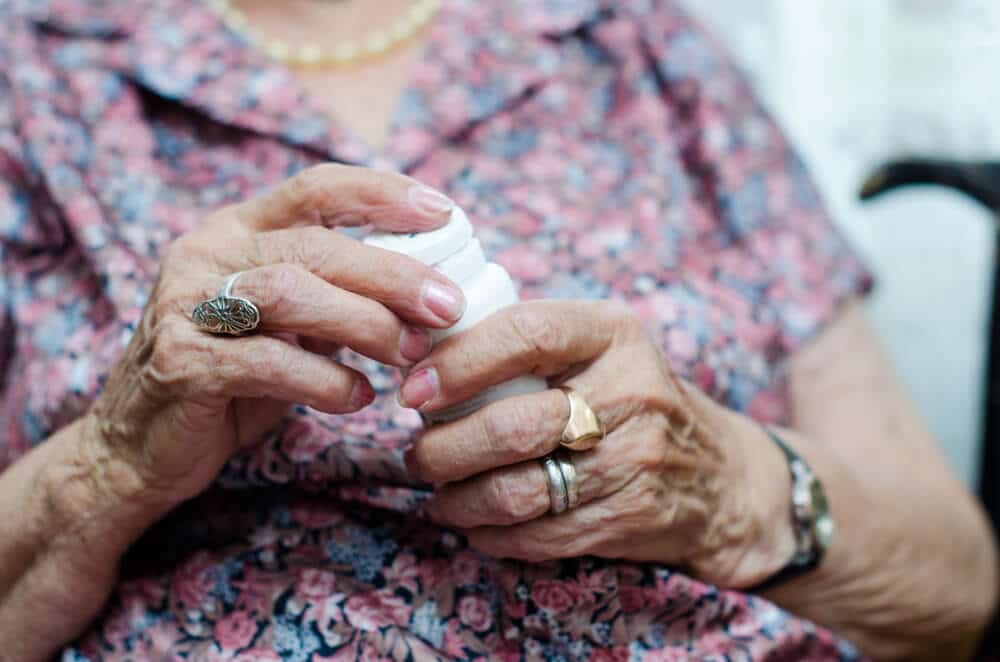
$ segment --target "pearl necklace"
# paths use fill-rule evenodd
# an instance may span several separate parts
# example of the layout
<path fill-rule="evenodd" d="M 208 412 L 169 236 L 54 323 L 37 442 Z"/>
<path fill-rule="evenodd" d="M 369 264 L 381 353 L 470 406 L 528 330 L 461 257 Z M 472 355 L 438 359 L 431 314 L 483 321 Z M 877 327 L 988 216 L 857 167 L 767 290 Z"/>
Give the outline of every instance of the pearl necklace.
<path fill-rule="evenodd" d="M 315 43 L 308 42 L 295 46 L 281 40 L 266 37 L 250 25 L 244 12 L 234 6 L 231 0 L 209 0 L 208 4 L 219 14 L 229 28 L 241 34 L 276 61 L 292 66 L 312 67 L 323 66 L 341 66 L 379 57 L 409 41 L 429 24 L 441 7 L 442 0 L 417 0 L 408 11 L 390 25 L 387 29 L 373 31 L 361 40 L 340 43 L 328 50 Z"/>

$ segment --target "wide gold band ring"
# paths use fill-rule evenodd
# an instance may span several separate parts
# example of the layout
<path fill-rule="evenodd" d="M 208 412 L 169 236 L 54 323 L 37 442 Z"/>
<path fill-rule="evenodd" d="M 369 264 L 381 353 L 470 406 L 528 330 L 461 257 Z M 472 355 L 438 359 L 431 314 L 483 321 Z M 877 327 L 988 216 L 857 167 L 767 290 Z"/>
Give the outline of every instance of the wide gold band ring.
<path fill-rule="evenodd" d="M 561 385 L 560 390 L 566 395 L 569 406 L 569 417 L 561 435 L 560 445 L 573 451 L 585 451 L 593 448 L 604 439 L 606 432 L 602 421 L 582 397 L 573 388 Z"/>

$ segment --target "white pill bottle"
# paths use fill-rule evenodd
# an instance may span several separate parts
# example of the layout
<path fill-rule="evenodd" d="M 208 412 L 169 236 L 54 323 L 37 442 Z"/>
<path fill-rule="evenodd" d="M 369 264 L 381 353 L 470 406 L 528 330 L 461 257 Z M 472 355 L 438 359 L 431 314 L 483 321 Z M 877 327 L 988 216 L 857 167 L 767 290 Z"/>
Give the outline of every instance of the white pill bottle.
<path fill-rule="evenodd" d="M 467 216 L 462 209 L 455 207 L 447 224 L 435 230 L 421 233 L 375 233 L 364 239 L 365 244 L 405 254 L 436 269 L 459 286 L 465 296 L 467 307 L 461 319 L 449 329 L 431 329 L 432 342 L 436 343 L 445 338 L 470 328 L 498 310 L 518 302 L 519 296 L 511 277 L 503 267 L 487 260 Z M 495 401 L 514 396 L 542 391 L 549 387 L 544 379 L 532 376 L 523 376 L 494 386 L 466 401 L 443 410 L 428 413 L 423 417 L 430 423 L 449 421 L 465 416 Z"/>

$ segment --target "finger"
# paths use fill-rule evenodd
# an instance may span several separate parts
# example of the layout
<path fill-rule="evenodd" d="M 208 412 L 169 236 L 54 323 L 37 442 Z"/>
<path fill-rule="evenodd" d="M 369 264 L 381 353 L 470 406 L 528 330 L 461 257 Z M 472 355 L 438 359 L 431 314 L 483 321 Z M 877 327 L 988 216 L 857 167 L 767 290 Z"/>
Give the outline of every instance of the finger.
<path fill-rule="evenodd" d="M 377 229 L 394 232 L 424 231 L 439 227 L 447 222 L 454 203 L 445 195 L 402 174 L 336 164 L 323 164 L 304 170 L 267 193 L 236 206 L 237 217 L 252 230 L 263 231 L 305 225 L 315 225 L 328 227 L 372 225 Z"/>
<path fill-rule="evenodd" d="M 525 374 L 549 376 L 563 372 L 571 366 L 589 361 L 601 355 L 610 345 L 620 324 L 623 314 L 619 305 L 609 302 L 537 301 L 508 307 L 487 318 L 475 326 L 440 343 L 428 357 L 417 365 L 400 388 L 400 400 L 404 405 L 426 411 L 433 411 L 461 402 L 491 386 Z"/>
<path fill-rule="evenodd" d="M 536 562 L 584 556 L 590 554 L 600 554 L 618 532 L 614 526 L 615 518 L 614 506 L 601 500 L 593 504 L 557 515 L 550 515 L 511 526 L 484 526 L 464 531 L 471 546 L 492 557 Z"/>
<path fill-rule="evenodd" d="M 300 267 L 280 264 L 243 271 L 231 290 L 232 296 L 243 297 L 253 302 L 260 312 L 260 327 L 262 331 L 294 334 L 314 338 L 349 347 L 359 353 L 384 363 L 397 366 L 409 366 L 427 354 L 431 345 L 429 333 L 422 328 L 406 325 L 388 309 L 377 302 L 334 286 Z"/>
<path fill-rule="evenodd" d="M 562 432 L 569 418 L 569 408 L 566 395 L 557 388 L 539 393 L 512 397 L 493 403 L 465 417 L 428 428 L 413 444 L 408 454 L 407 461 L 412 472 L 425 482 L 436 484 L 455 482 L 492 469 L 542 457 L 559 448 Z M 609 381 L 601 378 L 602 371 L 593 369 L 593 374 L 588 372 L 568 382 L 588 403 L 604 425 L 608 438 L 636 412 L 636 402 L 629 402 L 629 393 L 595 386 Z M 607 439 L 599 445 L 606 446 Z"/>
<path fill-rule="evenodd" d="M 493 525 L 507 525 L 527 521 L 544 515 L 552 506 L 547 475 L 538 460 L 534 459 L 489 470 L 460 481 L 441 484 L 427 505 L 428 511 L 435 520 L 444 525 L 465 528 Z M 575 487 L 578 497 L 577 508 L 617 493 L 631 485 L 646 484 L 644 480 L 685 461 L 669 453 L 664 441 L 649 431 L 649 422 L 643 418 L 625 421 L 589 452 L 563 452 L 562 459 L 572 464 L 575 475 Z M 440 484 L 424 475 L 422 466 L 435 467 L 443 462 L 432 461 L 422 465 L 418 476 L 422 481 Z M 430 468 L 432 475 L 441 469 Z M 408 464 L 417 462 L 412 458 L 408 458 Z"/>
<path fill-rule="evenodd" d="M 215 388 L 229 397 L 262 398 L 302 404 L 327 413 L 344 413 L 356 411 L 370 404 L 376 395 L 364 374 L 279 339 L 261 335 L 230 338 L 211 338 L 210 354 L 213 360 L 210 378 L 215 381 Z"/>
<path fill-rule="evenodd" d="M 531 520 L 544 515 L 552 508 L 547 481 L 539 462 L 527 462 L 488 472 L 458 483 L 447 484 L 437 489 L 432 497 L 425 505 L 426 510 L 433 520 L 445 526 L 461 528 L 470 528 L 490 525 L 507 526 Z"/>
<path fill-rule="evenodd" d="M 233 250 L 224 265 L 230 272 L 276 264 L 292 264 L 300 266 L 324 280 L 364 297 L 378 301 L 401 317 L 415 324 L 439 328 L 449 326 L 459 319 L 465 308 L 465 300 L 460 288 L 434 269 L 408 256 L 363 244 L 340 232 L 318 227 L 308 227 L 255 234 Z"/>
<path fill-rule="evenodd" d="M 188 319 L 173 316 L 157 323 L 158 331 L 139 377 L 140 388 L 183 398 L 258 398 L 303 404 L 330 413 L 356 411 L 374 400 L 374 392 L 365 375 L 329 359 L 315 355 L 284 339 L 263 334 L 234 337 L 212 336 L 199 331 Z"/>
<path fill-rule="evenodd" d="M 534 460 L 487 471 L 459 482 L 443 484 L 425 506 L 434 520 L 444 525 L 463 528 L 520 523 L 543 516 L 551 509 L 552 503 L 547 475 L 538 460 Z M 575 484 L 578 495 L 577 508 L 616 493 L 638 477 L 644 471 L 655 471 L 660 455 L 656 449 L 641 448 L 650 439 L 634 429 L 642 426 L 629 424 L 607 438 L 591 452 L 567 453 L 563 458 L 572 463 L 576 475 Z"/>
<path fill-rule="evenodd" d="M 315 354 L 327 357 L 333 357 L 343 347 L 335 342 L 317 338 L 303 337 L 299 339 L 301 347 Z"/>
<path fill-rule="evenodd" d="M 568 406 L 566 396 L 556 388 L 541 393 L 508 398 L 491 404 L 471 415 L 429 428 L 414 442 L 407 461 L 411 470 L 423 481 L 434 484 L 459 481 L 492 469 L 542 457 L 558 448 L 562 429 L 568 418 Z"/>

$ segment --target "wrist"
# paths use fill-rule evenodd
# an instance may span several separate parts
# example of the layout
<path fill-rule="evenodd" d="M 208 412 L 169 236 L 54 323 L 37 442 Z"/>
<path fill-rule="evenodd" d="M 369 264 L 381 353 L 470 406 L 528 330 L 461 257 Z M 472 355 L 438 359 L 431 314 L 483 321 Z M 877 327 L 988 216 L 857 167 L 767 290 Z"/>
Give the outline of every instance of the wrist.
<path fill-rule="evenodd" d="M 792 497 L 792 480 L 788 461 L 784 454 L 757 421 L 740 416 L 742 448 L 747 468 L 744 492 L 750 504 L 750 517 L 754 524 L 751 528 L 751 534 L 745 542 L 742 563 L 738 574 L 741 588 L 753 587 L 774 576 L 791 562 L 796 553 L 798 546 L 793 516 Z"/>
<path fill-rule="evenodd" d="M 787 565 L 797 551 L 792 516 L 792 488 L 788 462 L 760 424 L 715 402 L 690 385 L 684 384 L 686 392 L 699 418 L 719 449 L 723 468 L 720 478 L 721 487 L 718 502 L 712 508 L 713 514 L 700 538 L 702 542 L 687 561 L 690 570 L 698 577 L 724 588 L 742 589 L 754 586 L 770 577 Z"/>
<path fill-rule="evenodd" d="M 783 453 L 757 421 L 719 406 L 716 427 L 727 448 L 726 457 L 728 479 L 720 515 L 721 526 L 727 526 L 735 534 L 721 539 L 725 545 L 701 564 L 704 571 L 698 573 L 725 588 L 745 589 L 755 586 L 773 576 L 787 565 L 795 555 L 797 546 L 792 514 L 792 484 L 788 463 Z"/>
<path fill-rule="evenodd" d="M 0 640 L 12 659 L 42 659 L 51 656 L 57 646 L 78 636 L 103 606 L 114 585 L 120 560 L 131 543 L 162 513 L 160 507 L 141 497 L 141 485 L 134 474 L 99 443 L 86 417 L 68 425 L 16 461 L 0 475 Z"/>
<path fill-rule="evenodd" d="M 100 551 L 99 557 L 119 557 L 137 537 L 176 504 L 166 502 L 155 493 L 146 490 L 141 477 L 128 462 L 121 458 L 103 441 L 96 423 L 90 416 L 83 416 L 44 444 L 50 454 L 39 470 L 37 488 L 45 511 L 44 516 L 54 532 L 47 545 L 50 549 L 57 547 L 64 541 L 71 541 L 72 547 L 79 547 L 82 542 L 91 549 Z"/>

